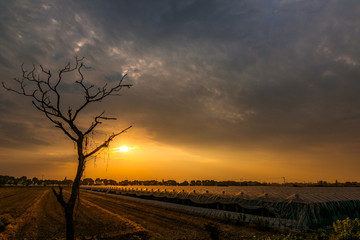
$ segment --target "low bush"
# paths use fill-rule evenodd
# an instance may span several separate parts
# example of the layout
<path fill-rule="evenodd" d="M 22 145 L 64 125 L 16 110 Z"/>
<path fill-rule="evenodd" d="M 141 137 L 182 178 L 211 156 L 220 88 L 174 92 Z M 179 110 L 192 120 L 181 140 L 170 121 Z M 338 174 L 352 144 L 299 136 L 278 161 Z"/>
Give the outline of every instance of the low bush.
<path fill-rule="evenodd" d="M 277 235 L 262 237 L 258 238 L 260 237 L 254 237 L 254 240 L 304 240 L 306 239 L 301 236 L 294 235 L 290 233 L 291 234 L 284 235 L 286 234 Z"/>
<path fill-rule="evenodd" d="M 226 223 L 231 223 L 232 221 L 231 215 L 227 213 L 224 212 L 222 215 L 222 221 Z"/>
<path fill-rule="evenodd" d="M 135 235 L 131 236 L 132 237 L 128 240 L 142 240 L 142 238 L 136 235 Z"/>
<path fill-rule="evenodd" d="M 330 238 L 333 234 L 333 230 L 331 229 L 332 230 L 320 231 L 322 232 L 317 232 L 311 235 L 312 236 L 308 239 L 315 240 L 330 240 Z"/>
<path fill-rule="evenodd" d="M 333 226 L 335 234 L 334 235 L 334 239 L 339 240 L 360 240 L 360 219 L 356 218 L 357 219 L 352 220 L 348 218 L 344 220 L 339 220 L 333 223 Z"/>
<path fill-rule="evenodd" d="M 235 224 L 241 226 L 245 226 L 246 224 L 246 215 L 240 214 L 240 216 L 239 214 L 235 220 Z"/>
<path fill-rule="evenodd" d="M 270 222 L 268 220 L 260 218 L 256 218 L 253 222 L 258 230 L 265 231 L 271 230 L 270 229 Z"/>
<path fill-rule="evenodd" d="M 348 218 L 344 220 L 339 220 L 333 223 L 333 229 L 310 234 L 292 234 L 294 233 L 275 235 L 271 236 L 259 237 L 254 237 L 254 240 L 312 240 L 360 240 L 360 219 L 357 218 L 353 220 Z M 263 223 L 260 221 L 256 221 L 256 226 L 263 229 Z"/>

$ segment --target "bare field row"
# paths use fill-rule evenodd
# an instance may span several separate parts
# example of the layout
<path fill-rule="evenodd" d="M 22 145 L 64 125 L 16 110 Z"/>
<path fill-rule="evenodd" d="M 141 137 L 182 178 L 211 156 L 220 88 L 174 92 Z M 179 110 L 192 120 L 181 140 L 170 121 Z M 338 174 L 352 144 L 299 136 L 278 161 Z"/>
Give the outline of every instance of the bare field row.
<path fill-rule="evenodd" d="M 179 211 L 174 211 L 164 208 L 117 198 L 85 192 L 81 192 L 80 199 L 80 203 L 77 207 L 75 220 L 76 228 L 76 235 L 78 239 L 131 239 L 132 236 L 136 235 L 143 239 L 149 239 L 152 237 L 156 239 L 209 239 L 208 234 L 204 228 L 204 224 L 211 222 L 220 226 L 222 239 L 253 239 L 253 236 L 261 236 L 267 234 L 252 228 L 232 225 L 219 222 L 218 220 Z M 0 235 L 0 239 L 65 239 L 65 223 L 62 209 L 56 200 L 49 188 L 0 188 L 0 214 L 8 214 L 12 216 L 13 220 Z"/>

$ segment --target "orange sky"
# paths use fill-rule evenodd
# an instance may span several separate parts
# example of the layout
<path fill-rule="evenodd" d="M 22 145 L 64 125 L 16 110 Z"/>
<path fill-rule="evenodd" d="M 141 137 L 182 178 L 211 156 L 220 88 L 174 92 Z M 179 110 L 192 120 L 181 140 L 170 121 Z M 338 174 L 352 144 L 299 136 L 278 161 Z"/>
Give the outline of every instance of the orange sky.
<path fill-rule="evenodd" d="M 240 181 L 251 180 L 271 182 L 282 182 L 283 175 L 289 181 L 307 182 L 320 180 L 335 181 L 345 181 L 357 179 L 357 172 L 354 168 L 358 160 L 350 154 L 346 155 L 339 149 L 332 148 L 320 149 L 313 149 L 303 153 L 292 150 L 279 152 L 264 150 L 244 150 L 224 147 L 217 149 L 206 148 L 180 147 L 164 144 L 153 140 L 145 130 L 134 127 L 111 143 L 109 149 L 105 149 L 95 157 L 88 160 L 85 172 L 85 177 L 114 179 L 119 180 L 129 179 L 127 180 L 173 179 L 180 181 L 197 179 L 233 180 Z M 7 159 L 3 165 L 2 174 L 8 174 L 18 176 L 22 175 L 61 179 L 74 177 L 76 166 L 76 157 L 74 148 L 64 136 L 52 129 L 46 133 L 59 138 L 54 144 L 33 149 L 16 149 L 0 155 L 2 159 Z M 116 151 L 121 145 L 135 148 L 125 152 Z M 348 161 L 353 165 L 341 165 L 340 158 L 344 158 L 345 155 Z"/>
<path fill-rule="evenodd" d="M 281 183 L 283 176 L 288 181 L 360 181 L 358 170 L 360 166 L 360 56 L 359 3 L 336 1 L 208 1 L 205 6 L 201 1 L 129 2 L 75 1 L 66 5 L 55 2 L 40 3 L 20 0 L 0 3 L 0 14 L 5 18 L 0 24 L 0 65 L 1 81 L 12 87 L 11 79 L 21 74 L 20 66 L 23 62 L 26 69 L 39 64 L 55 72 L 62 67 L 76 55 L 86 57 L 86 65 L 93 67 L 83 72 L 87 82 L 99 86 L 116 83 L 126 71 L 126 82 L 135 85 L 130 89 L 122 89 L 121 96 L 109 98 L 86 109 L 77 123 L 85 130 L 97 114 L 105 110 L 107 116 L 119 119 L 101 125 L 92 142 L 94 147 L 112 133 L 133 125 L 131 129 L 114 140 L 109 148 L 87 163 L 85 176 L 95 178 L 130 179 L 174 179 L 179 181 L 195 179 L 235 180 L 252 180 Z M 73 144 L 41 113 L 36 110 L 29 100 L 0 88 L 0 175 L 23 176 L 54 179 L 72 178 L 75 173 L 76 158 Z M 63 79 L 60 88 L 63 95 L 63 108 L 80 104 L 84 97 L 74 82 L 76 74 Z M 127 152 L 114 152 L 121 146 L 134 147 Z"/>

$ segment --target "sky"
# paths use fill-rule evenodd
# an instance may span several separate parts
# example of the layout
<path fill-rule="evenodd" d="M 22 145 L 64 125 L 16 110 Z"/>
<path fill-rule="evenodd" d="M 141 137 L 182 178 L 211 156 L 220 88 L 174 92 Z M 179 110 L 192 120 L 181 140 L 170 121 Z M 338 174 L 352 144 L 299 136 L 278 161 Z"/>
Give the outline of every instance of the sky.
<path fill-rule="evenodd" d="M 56 73 L 76 56 L 85 57 L 85 63 L 92 68 L 83 72 L 87 82 L 99 86 L 115 84 L 124 73 L 128 74 L 123 83 L 133 84 L 133 88 L 121 90 L 121 96 L 114 96 L 92 105 L 83 112 L 77 124 L 85 129 L 98 114 L 105 110 L 107 117 L 116 117 L 117 121 L 106 121 L 94 134 L 90 146 L 97 146 L 109 135 L 132 125 L 131 129 L 120 135 L 104 150 L 86 163 L 85 177 L 125 180 L 174 179 L 180 181 L 195 179 L 280 182 L 285 176 L 287 181 L 309 182 L 321 180 L 330 181 L 359 181 L 360 157 L 360 1 L 255 0 L 229 1 L 214 0 L 94 1 L 46 1 L 0 0 L 0 81 L 15 88 L 12 79 L 21 75 L 21 63 L 27 70 L 40 64 Z M 73 178 L 75 174 L 77 159 L 73 143 L 24 97 L 0 88 L 0 175 L 24 176 L 51 179 Z M 61 84 L 64 108 L 81 103 L 84 94 L 76 90 L 76 76 L 68 76 Z M 122 145 L 131 148 L 126 152 L 117 151 Z"/>

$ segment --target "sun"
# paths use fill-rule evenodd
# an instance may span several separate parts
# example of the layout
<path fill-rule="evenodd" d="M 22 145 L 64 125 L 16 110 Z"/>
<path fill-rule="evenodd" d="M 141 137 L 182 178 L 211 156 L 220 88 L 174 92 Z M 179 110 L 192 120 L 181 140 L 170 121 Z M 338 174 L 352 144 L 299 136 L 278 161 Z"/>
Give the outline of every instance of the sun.
<path fill-rule="evenodd" d="M 122 147 L 115 148 L 115 152 L 128 152 L 129 150 L 136 149 L 134 147 L 120 146 Z"/>

